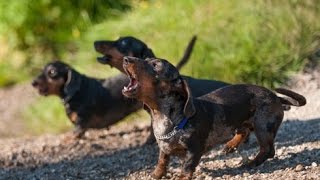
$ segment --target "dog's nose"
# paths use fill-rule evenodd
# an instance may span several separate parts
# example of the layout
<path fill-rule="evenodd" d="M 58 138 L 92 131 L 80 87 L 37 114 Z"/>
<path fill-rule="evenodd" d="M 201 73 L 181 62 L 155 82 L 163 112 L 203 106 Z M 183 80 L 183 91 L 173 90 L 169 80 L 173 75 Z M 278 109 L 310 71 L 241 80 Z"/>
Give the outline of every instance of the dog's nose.
<path fill-rule="evenodd" d="M 31 84 L 32 84 L 33 88 L 34 87 L 38 86 L 39 83 L 37 82 L 39 81 L 33 80 Z"/>

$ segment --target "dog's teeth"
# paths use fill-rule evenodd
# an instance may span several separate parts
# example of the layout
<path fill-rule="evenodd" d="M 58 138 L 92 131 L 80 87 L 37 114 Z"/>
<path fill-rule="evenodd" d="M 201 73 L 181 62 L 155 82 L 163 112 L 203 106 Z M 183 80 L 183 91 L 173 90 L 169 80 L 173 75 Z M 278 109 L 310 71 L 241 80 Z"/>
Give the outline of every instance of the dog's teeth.
<path fill-rule="evenodd" d="M 124 90 L 127 91 L 129 89 L 125 86 L 124 85 Z"/>

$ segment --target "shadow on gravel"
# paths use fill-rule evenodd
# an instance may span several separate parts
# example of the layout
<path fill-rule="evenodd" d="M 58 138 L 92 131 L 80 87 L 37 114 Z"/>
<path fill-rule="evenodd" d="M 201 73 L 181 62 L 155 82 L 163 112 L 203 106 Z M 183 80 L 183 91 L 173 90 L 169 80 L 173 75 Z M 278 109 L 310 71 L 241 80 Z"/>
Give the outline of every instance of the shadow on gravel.
<path fill-rule="evenodd" d="M 93 157 L 89 155 L 82 157 L 78 159 L 69 161 L 63 160 L 56 163 L 48 163 L 35 168 L 20 167 L 25 165 L 16 164 L 19 166 L 9 169 L 0 168 L 0 179 L 111 179 L 121 179 L 134 172 L 141 171 L 145 171 L 148 175 L 156 164 L 158 155 L 158 149 L 157 145 L 142 145 L 111 151 L 107 151 L 102 155 L 98 155 Z M 289 167 L 294 167 L 298 164 L 309 165 L 313 162 L 320 164 L 319 154 L 320 149 L 305 149 L 297 153 L 287 155 L 280 159 L 271 159 L 260 166 L 256 168 L 249 170 L 240 167 L 236 168 L 228 167 L 220 169 L 213 169 L 203 168 L 200 170 L 204 173 L 214 177 L 221 176 L 225 174 L 230 175 L 237 175 L 245 172 L 254 173 L 258 172 L 267 173 L 282 169 Z M 303 121 L 294 120 L 284 121 L 280 127 L 276 140 L 276 149 L 283 147 L 299 145 L 305 143 L 319 141 L 320 137 L 320 119 L 311 119 L 313 120 Z M 258 145 L 252 138 L 248 144 L 243 145 L 241 152 L 251 153 L 250 155 L 256 154 Z M 217 159 L 227 159 L 231 156 L 218 155 L 212 158 L 202 158 L 202 162 L 213 161 Z M 233 154 L 232 157 L 239 156 L 239 154 Z M 213 151 L 218 150 L 222 150 L 215 147 Z M 172 164 L 175 168 L 178 164 Z"/>
<path fill-rule="evenodd" d="M 111 179 L 117 179 L 125 177 L 130 173 L 135 172 L 140 170 L 144 170 L 153 169 L 153 168 L 157 161 L 158 153 L 158 147 L 155 145 L 143 145 L 120 150 L 116 151 L 112 153 L 93 157 L 87 156 L 81 158 L 77 160 L 67 161 L 61 161 L 57 163 L 44 164 L 38 167 L 32 168 L 16 168 L 6 169 L 0 168 L 0 179 L 56 179 Z"/>
<path fill-rule="evenodd" d="M 209 176 L 215 177 L 219 177 L 225 175 L 229 175 L 233 176 L 245 173 L 253 174 L 258 173 L 271 173 L 277 170 L 283 170 L 287 168 L 294 168 L 299 164 L 303 165 L 304 166 L 310 166 L 312 162 L 316 162 L 318 164 L 320 163 L 320 159 L 318 158 L 320 149 L 313 149 L 311 150 L 304 150 L 300 152 L 296 153 L 289 154 L 287 158 L 281 159 L 275 158 L 267 161 L 263 164 L 262 165 L 255 168 L 250 169 L 243 167 L 238 167 L 234 168 L 232 167 L 228 167 L 220 169 L 215 169 L 201 168 L 202 172 Z"/>
<path fill-rule="evenodd" d="M 296 153 L 290 153 L 280 160 L 276 157 L 267 161 L 260 166 L 252 169 L 247 169 L 242 167 L 232 168 L 234 167 L 229 167 L 221 169 L 215 169 L 201 168 L 202 171 L 208 175 L 215 177 L 225 175 L 235 175 L 242 174 L 249 171 L 249 174 L 258 173 L 272 173 L 273 171 L 280 170 L 288 168 L 293 168 L 300 164 L 304 166 L 309 166 L 313 162 L 320 163 L 320 149 L 315 148 L 310 150 L 306 149 L 300 152 Z M 320 141 L 320 118 L 304 121 L 292 120 L 284 121 L 280 127 L 277 136 L 275 143 L 276 145 L 276 150 L 284 147 L 295 146 L 300 145 L 306 143 Z M 236 153 L 228 155 L 221 154 L 216 156 L 212 158 L 202 158 L 202 162 L 207 162 L 211 161 L 213 162 L 218 159 L 228 159 L 236 157 L 240 157 L 240 154 L 254 155 L 258 154 L 258 145 L 254 135 L 251 135 L 249 143 L 243 145 L 240 149 L 240 153 Z M 215 150 L 221 150 L 220 148 Z"/>
<path fill-rule="evenodd" d="M 320 116 L 319 118 L 308 120 L 301 121 L 297 120 L 290 120 L 284 121 L 281 125 L 279 130 L 275 141 L 277 145 L 277 147 L 287 146 L 298 145 L 303 143 L 319 141 L 320 139 Z"/>
<path fill-rule="evenodd" d="M 315 119 L 301 121 L 299 120 L 291 120 L 283 121 L 280 127 L 275 140 L 275 146 L 276 150 L 284 147 L 300 145 L 304 143 L 320 141 L 320 118 Z M 240 153 L 244 152 L 245 154 L 249 152 L 254 151 L 253 153 L 258 153 L 259 147 L 255 137 L 254 133 L 251 133 L 249 142 L 242 144 L 239 148 Z M 223 154 L 215 156 L 213 159 L 204 158 L 204 161 L 211 161 L 215 159 L 226 159 L 233 158 L 236 156 L 240 156 L 235 153 L 228 155 Z M 221 151 L 223 146 L 218 148 L 214 148 L 214 150 Z"/>

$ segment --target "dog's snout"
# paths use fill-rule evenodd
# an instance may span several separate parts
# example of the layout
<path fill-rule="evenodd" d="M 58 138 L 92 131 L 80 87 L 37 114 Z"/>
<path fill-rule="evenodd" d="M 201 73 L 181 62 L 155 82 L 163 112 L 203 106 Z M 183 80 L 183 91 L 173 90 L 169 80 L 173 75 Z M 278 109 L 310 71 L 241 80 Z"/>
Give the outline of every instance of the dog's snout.
<path fill-rule="evenodd" d="M 33 87 L 39 86 L 37 85 L 39 84 L 37 80 L 33 80 L 31 84 Z"/>

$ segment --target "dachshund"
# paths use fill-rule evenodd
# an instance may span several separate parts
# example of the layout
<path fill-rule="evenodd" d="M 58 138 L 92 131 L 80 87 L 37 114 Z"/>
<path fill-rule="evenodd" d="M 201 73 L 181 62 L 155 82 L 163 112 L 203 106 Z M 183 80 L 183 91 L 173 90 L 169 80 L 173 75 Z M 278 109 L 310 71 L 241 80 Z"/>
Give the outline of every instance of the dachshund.
<path fill-rule="evenodd" d="M 278 129 L 283 119 L 284 111 L 283 104 L 291 106 L 302 106 L 306 104 L 306 100 L 303 96 L 289 90 L 280 88 L 274 90 L 288 97 L 279 97 L 272 91 L 266 88 L 260 86 L 245 84 L 230 85 L 211 92 L 203 96 L 197 98 L 193 98 L 192 93 L 192 89 L 189 88 L 188 83 L 175 67 L 167 61 L 162 59 L 153 59 L 145 60 L 133 57 L 125 57 L 123 61 L 123 67 L 131 82 L 121 90 L 125 96 L 137 99 L 145 104 L 148 108 L 153 120 L 152 124 L 154 133 L 160 150 L 158 163 L 152 174 L 154 178 L 158 179 L 165 176 L 170 157 L 174 155 L 182 158 L 182 169 L 180 179 L 191 179 L 196 167 L 199 163 L 202 154 L 218 144 L 226 143 L 225 152 L 231 152 L 241 144 L 252 131 L 256 135 L 260 149 L 259 153 L 246 166 L 251 167 L 258 166 L 269 158 L 273 158 L 275 154 L 274 141 Z"/>
<path fill-rule="evenodd" d="M 122 64 L 124 56 L 131 56 L 143 59 L 152 58 L 156 58 L 153 52 L 145 43 L 138 39 L 134 37 L 130 36 L 124 36 L 126 37 L 121 37 L 117 40 L 113 41 L 107 40 L 100 40 L 94 42 L 94 46 L 95 50 L 103 55 L 103 57 L 97 57 L 97 61 L 102 64 L 106 64 L 116 68 L 125 74 Z M 187 80 L 192 90 L 193 96 L 197 97 L 205 94 L 221 87 L 225 86 L 230 84 L 221 81 L 201 79 L 196 79 L 191 77 L 185 76 L 184 78 Z M 193 36 L 188 45 L 185 51 L 184 55 L 176 66 L 177 69 L 179 69 L 186 63 L 190 56 L 194 46 L 197 37 Z M 152 144 L 150 143 L 156 142 L 152 132 L 152 127 L 150 135 L 146 140 L 147 144 Z"/>
<path fill-rule="evenodd" d="M 65 108 L 66 113 L 71 122 L 76 126 L 72 138 L 81 138 L 87 129 L 92 128 L 100 129 L 101 128 L 106 128 L 118 122 L 131 113 L 136 111 L 142 107 L 142 104 L 135 100 L 126 98 L 121 93 L 122 86 L 129 82 L 126 77 L 122 75 L 113 77 L 103 80 L 92 78 L 79 73 L 70 66 L 60 61 L 56 61 L 47 64 L 42 71 L 40 75 L 33 80 L 32 84 L 39 92 L 39 94 L 44 96 L 51 95 L 59 96 L 62 100 Z"/>

